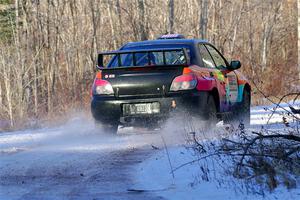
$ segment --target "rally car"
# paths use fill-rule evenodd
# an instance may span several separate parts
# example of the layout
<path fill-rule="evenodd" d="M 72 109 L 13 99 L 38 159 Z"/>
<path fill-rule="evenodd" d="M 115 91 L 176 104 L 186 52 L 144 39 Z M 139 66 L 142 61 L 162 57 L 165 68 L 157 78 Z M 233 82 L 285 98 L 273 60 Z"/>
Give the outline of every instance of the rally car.
<path fill-rule="evenodd" d="M 231 61 L 229 64 L 222 54 L 211 44 L 205 40 L 193 39 L 185 39 L 183 35 L 173 34 L 162 36 L 156 40 L 151 40 L 136 42 L 129 42 L 116 51 L 104 52 L 98 54 L 97 73 L 92 88 L 91 112 L 96 122 L 102 125 L 105 131 L 116 133 L 119 124 L 128 125 L 140 125 L 148 127 L 154 126 L 166 120 L 175 113 L 183 113 L 197 116 L 209 124 L 215 124 L 218 120 L 227 119 L 236 119 L 241 121 L 245 124 L 250 124 L 250 111 L 251 87 L 247 80 L 237 69 L 241 67 L 240 61 Z"/>

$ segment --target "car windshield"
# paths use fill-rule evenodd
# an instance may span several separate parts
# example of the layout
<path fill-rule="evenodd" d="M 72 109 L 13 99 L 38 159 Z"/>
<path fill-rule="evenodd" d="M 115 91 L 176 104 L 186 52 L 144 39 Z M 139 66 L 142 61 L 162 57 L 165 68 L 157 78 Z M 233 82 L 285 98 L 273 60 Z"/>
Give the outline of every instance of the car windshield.
<path fill-rule="evenodd" d="M 186 48 L 188 56 L 190 56 L 190 50 L 188 46 L 186 45 L 171 45 L 173 46 L 167 45 L 169 46 L 163 45 L 150 45 L 146 46 L 134 46 L 126 47 L 126 46 L 121 50 L 150 50 L 150 52 L 144 52 L 128 53 L 120 54 L 120 61 L 118 61 L 117 56 L 112 57 L 107 66 L 109 68 L 139 66 L 163 65 L 177 65 L 184 64 L 187 62 L 186 61 L 183 50 L 177 50 L 180 48 Z M 162 51 L 151 51 L 151 49 L 167 49 L 170 48 L 176 48 L 176 50 L 168 50 L 163 53 Z M 164 62 L 164 58 L 165 56 L 165 60 Z"/>

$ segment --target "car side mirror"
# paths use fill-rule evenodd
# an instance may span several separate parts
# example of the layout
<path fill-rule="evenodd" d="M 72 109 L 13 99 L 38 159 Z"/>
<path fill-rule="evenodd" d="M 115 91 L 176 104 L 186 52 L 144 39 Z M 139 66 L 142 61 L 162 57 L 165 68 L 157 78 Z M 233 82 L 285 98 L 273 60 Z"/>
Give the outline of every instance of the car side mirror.
<path fill-rule="evenodd" d="M 240 68 L 241 66 L 241 65 L 240 61 L 231 61 L 230 65 L 226 68 L 231 71 L 232 71 Z"/>

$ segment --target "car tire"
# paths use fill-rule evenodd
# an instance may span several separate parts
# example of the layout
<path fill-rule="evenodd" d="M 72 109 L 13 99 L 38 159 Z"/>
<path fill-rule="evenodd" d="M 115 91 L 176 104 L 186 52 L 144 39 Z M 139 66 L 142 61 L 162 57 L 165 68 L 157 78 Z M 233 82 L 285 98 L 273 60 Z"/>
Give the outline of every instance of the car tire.
<path fill-rule="evenodd" d="M 241 105 L 239 106 L 237 116 L 240 122 L 244 124 L 245 126 L 249 126 L 250 124 L 250 113 L 251 97 L 250 92 L 246 90 L 244 90 L 243 95 L 243 97 Z"/>
<path fill-rule="evenodd" d="M 243 95 L 242 102 L 237 105 L 232 112 L 232 113 L 224 115 L 223 118 L 224 123 L 233 125 L 238 126 L 241 124 L 242 124 L 247 127 L 250 125 L 250 93 L 246 90 L 244 90 Z"/>
<path fill-rule="evenodd" d="M 153 131 L 158 130 L 162 128 L 162 124 L 165 124 L 163 122 L 159 121 L 151 121 L 148 123 L 147 124 L 145 127 L 150 131 Z"/>
<path fill-rule="evenodd" d="M 207 100 L 206 105 L 204 110 L 204 114 L 205 118 L 204 117 L 205 123 L 205 128 L 212 128 L 216 125 L 218 120 L 217 115 L 217 108 L 216 103 L 214 99 L 213 95 L 209 94 Z"/>
<path fill-rule="evenodd" d="M 118 128 L 119 123 L 117 122 L 112 123 L 108 123 L 96 121 L 95 122 L 96 127 L 102 130 L 104 134 L 117 134 Z"/>

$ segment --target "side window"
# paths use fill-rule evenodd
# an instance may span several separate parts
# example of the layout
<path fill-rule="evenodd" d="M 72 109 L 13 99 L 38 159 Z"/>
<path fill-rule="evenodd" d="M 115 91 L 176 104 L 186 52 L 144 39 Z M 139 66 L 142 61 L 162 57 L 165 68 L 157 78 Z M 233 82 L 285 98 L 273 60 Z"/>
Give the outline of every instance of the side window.
<path fill-rule="evenodd" d="M 209 68 L 216 68 L 216 67 L 213 60 L 212 59 L 212 58 L 207 50 L 204 45 L 200 44 L 199 43 L 199 48 L 201 57 L 204 64 L 204 67 Z"/>
<path fill-rule="evenodd" d="M 209 45 L 205 45 L 213 58 L 214 61 L 218 69 L 219 68 L 225 68 L 227 66 L 225 61 L 222 56 L 221 56 L 219 52 L 216 51 L 213 47 Z"/>

